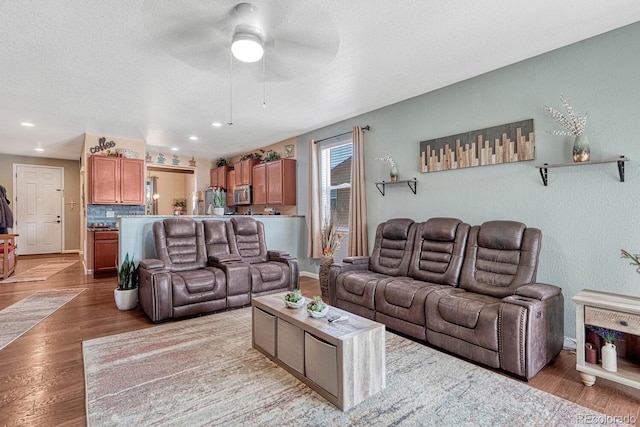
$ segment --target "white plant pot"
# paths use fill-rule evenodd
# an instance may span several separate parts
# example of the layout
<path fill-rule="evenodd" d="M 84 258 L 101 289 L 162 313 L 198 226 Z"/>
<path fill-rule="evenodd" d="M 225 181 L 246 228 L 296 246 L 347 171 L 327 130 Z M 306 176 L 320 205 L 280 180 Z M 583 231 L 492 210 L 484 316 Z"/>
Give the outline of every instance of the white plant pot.
<path fill-rule="evenodd" d="M 601 349 L 602 368 L 608 371 L 613 372 L 617 372 L 617 353 L 616 346 L 611 343 L 606 343 Z"/>
<path fill-rule="evenodd" d="M 114 289 L 114 296 L 117 307 L 121 310 L 130 310 L 136 307 L 138 299 L 138 289 L 137 289 L 123 290 Z"/>
<path fill-rule="evenodd" d="M 216 207 L 213 209 L 214 215 L 219 216 L 223 216 L 224 214 L 224 208 L 222 207 Z"/>

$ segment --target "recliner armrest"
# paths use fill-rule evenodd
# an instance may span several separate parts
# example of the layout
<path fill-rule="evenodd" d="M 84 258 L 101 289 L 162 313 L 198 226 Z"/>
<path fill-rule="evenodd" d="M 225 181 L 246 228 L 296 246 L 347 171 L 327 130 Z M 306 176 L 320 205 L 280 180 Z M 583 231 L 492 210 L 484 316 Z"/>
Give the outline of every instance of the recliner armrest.
<path fill-rule="evenodd" d="M 162 269 L 166 268 L 164 262 L 158 259 L 146 259 L 140 261 L 139 266 L 140 267 L 147 270 L 152 270 Z"/>
<path fill-rule="evenodd" d="M 364 271 L 368 270 L 368 262 L 365 263 L 361 262 L 355 263 L 345 262 L 346 259 L 341 262 L 336 262 L 332 263 L 330 267 L 330 271 L 335 271 L 335 275 L 348 271 Z"/>
<path fill-rule="evenodd" d="M 356 265 L 364 264 L 368 265 L 370 257 L 366 256 L 350 256 L 352 257 L 348 257 L 344 258 L 342 262 L 348 264 L 358 264 Z"/>
<path fill-rule="evenodd" d="M 295 257 L 291 257 L 289 251 L 281 250 L 269 250 L 267 251 L 268 259 L 271 260 L 278 260 L 278 258 L 287 259 L 297 258 Z"/>
<path fill-rule="evenodd" d="M 217 264 L 223 264 L 228 262 L 232 262 L 241 261 L 242 259 L 239 255 L 235 254 L 220 254 L 216 255 L 211 255 L 207 258 L 210 263 Z"/>
<path fill-rule="evenodd" d="M 522 286 L 516 289 L 515 295 L 531 298 L 543 301 L 558 295 L 561 293 L 561 288 L 553 285 L 540 283 L 533 283 L 526 285 Z"/>

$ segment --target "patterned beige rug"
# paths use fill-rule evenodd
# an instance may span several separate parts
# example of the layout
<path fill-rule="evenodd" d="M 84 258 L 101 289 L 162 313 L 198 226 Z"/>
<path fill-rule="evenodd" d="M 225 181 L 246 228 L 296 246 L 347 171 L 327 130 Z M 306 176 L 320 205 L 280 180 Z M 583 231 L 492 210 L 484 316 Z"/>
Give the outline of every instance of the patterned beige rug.
<path fill-rule="evenodd" d="M 0 310 L 0 351 L 5 347 L 25 333 L 85 290 L 85 288 L 80 289 L 62 289 L 38 292 L 10 306 Z"/>
<path fill-rule="evenodd" d="M 138 331 L 83 342 L 86 394 L 87 422 L 88 426 L 131 426 L 135 425 L 190 426 L 222 425 L 227 426 L 299 425 L 310 426 L 383 425 L 432 426 L 566 426 L 586 423 L 604 415 L 528 386 L 522 382 L 505 377 L 387 332 L 387 388 L 345 413 L 341 411 L 251 347 L 251 310 L 247 308 L 158 326 Z"/>
<path fill-rule="evenodd" d="M 50 261 L 20 273 L 14 275 L 4 280 L 0 280 L 0 284 L 37 281 L 43 281 L 72 265 L 78 262 L 77 260 L 75 261 Z"/>

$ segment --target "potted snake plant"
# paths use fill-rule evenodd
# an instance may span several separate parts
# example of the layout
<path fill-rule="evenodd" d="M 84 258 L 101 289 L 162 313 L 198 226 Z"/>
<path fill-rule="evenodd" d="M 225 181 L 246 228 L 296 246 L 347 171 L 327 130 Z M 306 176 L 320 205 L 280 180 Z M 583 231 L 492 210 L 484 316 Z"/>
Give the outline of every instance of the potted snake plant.
<path fill-rule="evenodd" d="M 131 310 L 137 305 L 138 297 L 138 278 L 137 269 L 132 256 L 130 260 L 128 253 L 127 253 L 124 260 L 120 265 L 116 264 L 118 275 L 118 283 L 117 287 L 114 291 L 114 296 L 117 307 L 121 310 Z"/>

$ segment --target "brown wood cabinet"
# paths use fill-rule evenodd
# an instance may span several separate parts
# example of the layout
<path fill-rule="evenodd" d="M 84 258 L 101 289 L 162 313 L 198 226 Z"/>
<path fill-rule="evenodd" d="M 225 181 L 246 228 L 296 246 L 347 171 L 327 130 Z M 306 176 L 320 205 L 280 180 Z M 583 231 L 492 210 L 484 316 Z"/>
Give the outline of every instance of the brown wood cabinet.
<path fill-rule="evenodd" d="M 228 177 L 228 173 L 233 169 L 229 166 L 222 166 L 210 170 L 210 185 L 220 187 L 228 191 L 231 189 L 228 187 L 233 187 L 233 182 L 229 182 Z"/>
<path fill-rule="evenodd" d="M 235 176 L 235 186 L 244 185 L 251 185 L 252 181 L 253 167 L 260 162 L 255 159 L 247 159 L 234 163 Z"/>
<path fill-rule="evenodd" d="M 257 205 L 262 205 L 267 204 L 267 188 L 266 163 L 262 163 L 254 166 L 253 169 L 253 197 L 252 204 Z"/>
<path fill-rule="evenodd" d="M 139 205 L 144 204 L 145 175 L 144 164 L 143 160 L 116 157 L 98 156 L 90 156 L 89 161 L 90 172 L 89 179 L 89 204 L 116 204 Z"/>
<path fill-rule="evenodd" d="M 94 231 L 94 266 L 93 273 L 94 277 L 98 277 L 117 276 L 117 270 L 116 265 L 118 261 L 118 231 Z"/>
<path fill-rule="evenodd" d="M 282 159 L 254 166 L 253 200 L 253 204 L 282 205 L 296 205 L 296 161 L 292 159 Z"/>
<path fill-rule="evenodd" d="M 233 190 L 235 186 L 235 170 L 231 168 L 230 168 L 227 174 L 227 181 L 229 185 L 229 187 L 226 192 L 227 206 L 235 206 L 233 191 Z"/>

